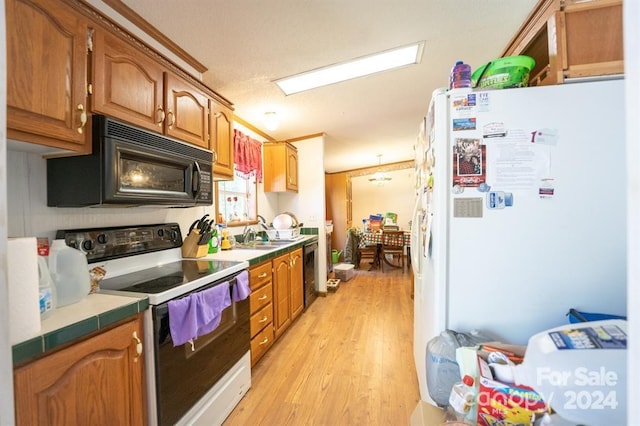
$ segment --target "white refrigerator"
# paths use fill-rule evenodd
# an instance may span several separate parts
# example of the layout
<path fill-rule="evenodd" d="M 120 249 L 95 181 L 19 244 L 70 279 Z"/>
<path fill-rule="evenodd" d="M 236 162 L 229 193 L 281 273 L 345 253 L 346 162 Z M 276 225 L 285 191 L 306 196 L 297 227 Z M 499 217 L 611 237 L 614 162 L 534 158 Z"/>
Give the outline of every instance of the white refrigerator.
<path fill-rule="evenodd" d="M 436 90 L 420 129 L 416 150 L 416 202 L 412 224 L 411 254 L 414 271 L 414 355 L 422 399 L 430 401 L 426 384 L 426 346 L 428 341 L 446 328 L 461 332 L 478 330 L 508 343 L 525 344 L 533 334 L 568 322 L 567 313 L 571 307 L 581 311 L 626 315 L 626 187 L 624 121 L 624 79 L 476 92 Z"/>

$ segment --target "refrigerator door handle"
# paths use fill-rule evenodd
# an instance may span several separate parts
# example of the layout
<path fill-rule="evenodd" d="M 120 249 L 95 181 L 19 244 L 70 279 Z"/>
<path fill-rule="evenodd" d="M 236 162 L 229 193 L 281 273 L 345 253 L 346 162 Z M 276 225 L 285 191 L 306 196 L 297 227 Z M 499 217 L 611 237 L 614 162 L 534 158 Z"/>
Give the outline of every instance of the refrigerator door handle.
<path fill-rule="evenodd" d="M 423 188 L 421 187 L 418 191 L 418 195 L 416 198 L 412 219 L 411 236 L 410 246 L 412 247 L 411 254 L 411 262 L 414 273 L 417 276 L 421 274 L 421 269 L 422 245 L 420 244 L 421 230 L 421 221 L 419 218 L 419 214 L 422 194 Z"/>

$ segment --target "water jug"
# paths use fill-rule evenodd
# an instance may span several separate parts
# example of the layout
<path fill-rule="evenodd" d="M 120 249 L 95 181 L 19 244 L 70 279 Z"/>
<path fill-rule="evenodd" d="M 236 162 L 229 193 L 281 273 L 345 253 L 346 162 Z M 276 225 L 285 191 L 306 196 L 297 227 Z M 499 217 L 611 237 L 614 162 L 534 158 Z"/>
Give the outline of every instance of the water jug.
<path fill-rule="evenodd" d="M 457 61 L 451 71 L 450 76 L 450 82 L 449 89 L 466 88 L 471 88 L 471 69 L 470 65 L 466 64 L 462 61 Z"/>
<path fill-rule="evenodd" d="M 41 256 L 38 256 L 39 287 L 39 306 L 41 319 L 45 319 L 50 316 L 57 305 L 57 294 L 55 286 L 50 274 L 45 257 Z"/>
<path fill-rule="evenodd" d="M 60 307 L 78 302 L 89 294 L 91 286 L 87 259 L 83 252 L 74 248 L 67 246 L 64 239 L 53 240 L 49 257 L 49 269 L 57 291 L 57 306 Z"/>

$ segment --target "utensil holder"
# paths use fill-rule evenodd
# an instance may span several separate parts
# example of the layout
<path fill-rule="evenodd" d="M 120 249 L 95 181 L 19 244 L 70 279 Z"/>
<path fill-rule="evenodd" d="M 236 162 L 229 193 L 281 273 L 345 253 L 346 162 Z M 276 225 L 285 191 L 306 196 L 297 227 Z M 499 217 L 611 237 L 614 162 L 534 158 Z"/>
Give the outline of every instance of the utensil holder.
<path fill-rule="evenodd" d="M 183 258 L 198 258 L 206 256 L 208 252 L 208 244 L 198 245 L 198 242 L 200 238 L 200 233 L 194 230 L 186 237 L 184 241 L 181 249 Z"/>

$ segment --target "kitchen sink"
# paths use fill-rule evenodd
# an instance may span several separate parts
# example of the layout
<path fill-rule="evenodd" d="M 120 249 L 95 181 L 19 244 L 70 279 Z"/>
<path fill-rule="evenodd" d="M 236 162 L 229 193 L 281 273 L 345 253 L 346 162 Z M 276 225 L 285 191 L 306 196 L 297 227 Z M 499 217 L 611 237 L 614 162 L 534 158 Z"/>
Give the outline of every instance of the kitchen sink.
<path fill-rule="evenodd" d="M 255 244 L 256 245 L 246 244 L 241 244 L 237 243 L 234 248 L 236 249 L 255 250 L 269 250 L 279 248 L 284 244 L 259 243 Z"/>

